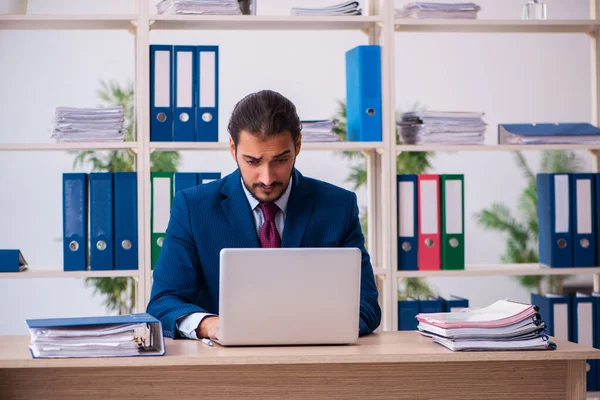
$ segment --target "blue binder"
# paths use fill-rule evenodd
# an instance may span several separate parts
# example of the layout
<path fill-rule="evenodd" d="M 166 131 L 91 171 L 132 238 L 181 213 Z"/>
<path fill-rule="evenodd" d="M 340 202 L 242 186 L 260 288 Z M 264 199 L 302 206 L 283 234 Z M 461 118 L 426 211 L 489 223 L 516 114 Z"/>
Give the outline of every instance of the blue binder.
<path fill-rule="evenodd" d="M 196 141 L 201 142 L 218 142 L 218 115 L 219 93 L 219 50 L 218 46 L 196 46 L 196 75 L 197 83 L 196 116 Z"/>
<path fill-rule="evenodd" d="M 596 228 L 594 222 L 596 218 L 595 212 L 596 196 L 595 184 L 596 186 L 595 174 L 589 173 L 575 173 L 571 175 L 571 203 L 573 219 L 573 267 L 592 267 L 596 265 Z"/>
<path fill-rule="evenodd" d="M 539 238 L 539 255 L 540 263 L 547 266 L 561 268 L 573 266 L 572 212 L 570 205 L 571 177 L 567 174 L 555 174 L 541 173 L 536 176 L 536 185 L 538 196 Z"/>
<path fill-rule="evenodd" d="M 398 236 L 397 240 L 398 256 L 398 270 L 418 270 L 418 242 L 417 237 L 418 233 L 417 220 L 418 202 L 417 175 L 413 174 L 406 174 L 404 175 L 397 175 L 397 199 L 398 205 L 397 222 Z"/>
<path fill-rule="evenodd" d="M 169 45 L 150 45 L 150 52 L 150 140 L 156 142 L 173 141 L 173 75 L 172 71 L 173 67 L 173 46 Z"/>
<path fill-rule="evenodd" d="M 448 298 L 444 298 L 444 312 L 455 312 L 469 307 L 469 300 L 465 298 L 459 297 L 451 294 Z"/>
<path fill-rule="evenodd" d="M 173 46 L 174 62 L 173 77 L 174 89 L 173 140 L 179 142 L 195 142 L 195 105 L 197 89 L 196 70 L 195 46 Z"/>
<path fill-rule="evenodd" d="M 198 184 L 201 185 L 209 182 L 214 180 L 218 180 L 221 179 L 221 173 L 219 172 L 200 172 L 202 173 L 198 173 Z"/>
<path fill-rule="evenodd" d="M 113 173 L 90 173 L 90 270 L 110 270 L 114 269 L 114 221 L 113 198 Z"/>
<path fill-rule="evenodd" d="M 380 45 L 361 45 L 346 52 L 346 81 L 347 141 L 359 141 L 378 142 L 382 141 L 382 113 L 381 64 Z"/>
<path fill-rule="evenodd" d="M 174 175 L 174 186 L 175 194 L 178 192 L 198 185 L 198 173 L 193 173 L 175 172 Z"/>
<path fill-rule="evenodd" d="M 421 299 L 419 303 L 419 313 L 440 313 L 445 311 L 444 300 L 440 297 L 430 296 L 425 299 Z"/>
<path fill-rule="evenodd" d="M 115 240 L 115 269 L 120 270 L 138 270 L 138 221 L 137 176 L 136 172 L 116 172 L 114 175 L 114 198 L 115 230 L 114 234 Z"/>
<path fill-rule="evenodd" d="M 572 336 L 572 330 L 571 307 L 572 299 L 570 296 L 561 296 L 553 294 L 540 295 L 533 293 L 531 295 L 531 304 L 535 305 L 539 308 L 539 312 L 542 321 L 546 322 L 546 332 L 549 336 L 553 336 L 562 340 L 571 340 Z"/>
<path fill-rule="evenodd" d="M 597 340 L 598 330 L 595 317 L 597 305 L 597 301 L 592 296 L 578 293 L 572 297 L 572 307 L 571 311 L 572 321 L 571 328 L 572 337 L 570 341 L 592 347 L 598 347 Z M 597 391 L 597 360 L 587 360 L 588 367 L 587 370 L 587 391 Z"/>
<path fill-rule="evenodd" d="M 398 330 L 404 331 L 407 330 L 417 330 L 418 322 L 416 317 L 419 312 L 419 300 L 409 297 L 409 298 L 398 301 Z"/>
<path fill-rule="evenodd" d="M 88 262 L 88 175 L 84 173 L 63 173 L 63 267 L 64 271 L 82 271 L 86 270 Z"/>
<path fill-rule="evenodd" d="M 16 249 L 0 249 L 0 273 L 7 272 L 21 272 L 27 269 L 27 263 L 24 258 L 20 250 Z"/>

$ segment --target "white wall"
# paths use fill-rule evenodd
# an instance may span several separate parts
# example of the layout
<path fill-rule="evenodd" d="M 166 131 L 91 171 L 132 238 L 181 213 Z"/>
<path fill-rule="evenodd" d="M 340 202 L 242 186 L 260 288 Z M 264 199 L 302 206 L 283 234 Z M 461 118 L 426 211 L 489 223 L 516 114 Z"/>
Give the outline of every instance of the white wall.
<path fill-rule="evenodd" d="M 494 142 L 497 122 L 546 121 L 591 121 L 590 48 L 586 35 L 479 35 L 457 34 L 397 34 L 396 89 L 399 109 L 418 101 L 432 109 L 483 110 L 489 126 L 486 142 Z M 124 83 L 134 78 L 134 37 L 126 32 L 0 31 L 0 117 L 3 122 L 0 132 L 0 142 L 49 142 L 49 126 L 56 106 L 97 106 L 100 102 L 96 95 L 100 78 Z M 366 35 L 357 32 L 272 32 L 171 31 L 151 33 L 151 43 L 188 44 L 215 44 L 220 46 L 220 140 L 227 140 L 226 124 L 235 102 L 251 91 L 268 88 L 280 91 L 294 101 L 302 119 L 328 118 L 334 114 L 337 99 L 345 99 L 344 52 L 355 46 L 366 43 Z M 61 173 L 71 170 L 74 156 L 66 153 L 0 153 L 0 248 L 21 248 L 31 266 L 62 266 L 61 231 Z M 502 201 L 515 211 L 524 182 L 510 153 L 456 153 L 434 155 L 434 173 L 464 173 L 466 181 L 466 203 L 467 263 L 498 263 L 506 241 L 500 234 L 483 231 L 470 215 L 495 201 Z M 99 299 L 77 279 L 50 279 L 46 280 L 0 280 L 0 334 L 26 334 L 24 319 L 44 316 L 93 315 L 106 313 Z M 529 294 L 510 278 L 449 278 L 429 280 L 443 294 L 453 293 L 468 296 L 476 307 L 504 297 L 527 302 Z M 87 1 L 29 0 L 29 13 L 125 13 L 133 11 L 132 2 L 119 0 Z M 302 152 L 296 165 L 304 173 L 350 189 L 345 179 L 349 171 L 347 162 L 335 153 Z M 236 167 L 226 152 L 183 152 L 182 171 L 216 170 L 226 174 Z M 483 0 L 481 18 L 511 18 L 520 16 L 521 0 L 499 1 Z M 581 0 L 566 2 L 548 1 L 549 17 L 554 18 L 587 18 L 588 2 Z M 291 6 L 334 3 L 321 1 L 259 0 L 259 15 L 287 15 Z M 528 151 L 527 158 L 537 168 L 539 154 Z M 365 190 L 358 192 L 360 206 L 366 205 Z"/>

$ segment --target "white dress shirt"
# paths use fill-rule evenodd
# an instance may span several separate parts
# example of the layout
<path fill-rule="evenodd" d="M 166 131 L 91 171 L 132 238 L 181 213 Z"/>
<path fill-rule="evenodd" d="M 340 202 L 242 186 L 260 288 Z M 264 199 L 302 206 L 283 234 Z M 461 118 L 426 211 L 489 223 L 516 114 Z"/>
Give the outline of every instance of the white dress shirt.
<path fill-rule="evenodd" d="M 198 340 L 196 333 L 196 329 L 205 317 L 214 315 L 216 314 L 204 313 L 193 313 L 179 318 L 176 324 L 176 326 L 182 336 L 192 339 Z M 279 210 L 276 215 L 275 220 L 276 227 L 281 238 L 283 232 L 289 197 L 292 185 L 292 180 L 290 176 L 290 180 L 287 188 L 283 195 L 274 203 L 278 206 Z M 256 229 L 258 235 L 264 222 L 264 216 L 259 206 L 258 208 L 259 202 L 247 189 L 242 180 L 241 184 L 248 200 L 250 207 L 253 212 L 253 217 Z"/>

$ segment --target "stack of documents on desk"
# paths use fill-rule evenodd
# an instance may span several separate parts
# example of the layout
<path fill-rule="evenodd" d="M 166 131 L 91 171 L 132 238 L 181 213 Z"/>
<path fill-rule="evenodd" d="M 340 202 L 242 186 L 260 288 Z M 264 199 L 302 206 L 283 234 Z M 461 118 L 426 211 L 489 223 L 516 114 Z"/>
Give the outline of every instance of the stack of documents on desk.
<path fill-rule="evenodd" d="M 483 144 L 484 140 L 484 136 L 487 124 L 482 119 L 484 113 L 480 112 L 458 112 L 436 111 L 415 111 L 403 113 L 401 121 L 396 122 L 400 129 L 400 137 L 403 144 L 415 145 L 422 144 Z"/>
<path fill-rule="evenodd" d="M 336 120 L 313 120 L 311 121 L 302 121 L 302 128 L 301 133 L 303 142 L 332 142 L 341 141 L 340 137 L 334 132 L 337 122 Z"/>
<path fill-rule="evenodd" d="M 58 107 L 55 112 L 52 122 L 52 138 L 54 138 L 59 142 L 113 142 L 124 141 L 124 109 L 120 106 L 115 107 L 101 108 L 78 108 Z"/>
<path fill-rule="evenodd" d="M 600 128 L 587 123 L 537 123 L 535 124 L 500 124 L 498 127 L 498 140 L 499 144 L 586 144 L 600 143 Z"/>
<path fill-rule="evenodd" d="M 160 14 L 193 14 L 216 15 L 238 15 L 242 14 L 239 5 L 238 0 L 162 0 L 156 5 L 157 13 Z"/>
<path fill-rule="evenodd" d="M 453 351 L 476 350 L 518 350 L 555 349 L 556 345 L 548 340 L 548 336 L 544 332 L 546 326 L 537 312 L 538 308 L 532 305 L 513 302 L 506 300 L 501 300 L 487 307 L 479 309 L 464 309 L 457 312 L 422 314 L 417 315 L 419 331 L 424 335 L 433 338 L 434 342 L 438 343 Z"/>
<path fill-rule="evenodd" d="M 307 8 L 295 7 L 291 9 L 291 15 L 302 16 L 339 16 L 362 15 L 362 11 L 359 7 L 359 1 L 348 1 L 340 4 L 325 7 L 315 8 Z"/>
<path fill-rule="evenodd" d="M 412 2 L 407 4 L 402 8 L 396 10 L 396 18 L 437 19 L 476 19 L 481 7 L 475 3 L 450 3 L 428 2 Z"/>
<path fill-rule="evenodd" d="M 102 357 L 164 355 L 165 349 L 161 323 L 153 317 L 146 313 L 129 315 L 83 318 L 45 319 L 27 320 L 31 338 L 29 347 L 34 358 Z"/>

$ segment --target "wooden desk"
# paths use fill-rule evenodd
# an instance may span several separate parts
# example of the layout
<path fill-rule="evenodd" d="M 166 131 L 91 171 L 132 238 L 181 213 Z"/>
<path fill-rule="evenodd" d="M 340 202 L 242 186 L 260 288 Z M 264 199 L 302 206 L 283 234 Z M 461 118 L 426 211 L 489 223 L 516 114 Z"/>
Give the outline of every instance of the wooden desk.
<path fill-rule="evenodd" d="M 0 399 L 78 399 L 95 398 L 118 399 L 213 399 L 226 398 L 295 399 L 368 399 L 500 399 L 585 399 L 585 359 L 600 359 L 600 350 L 560 341 L 556 351 L 488 352 L 453 353 L 414 332 L 386 332 L 361 338 L 357 345 L 339 346 L 224 348 L 219 346 L 209 347 L 197 341 L 183 340 L 167 340 L 167 355 L 160 357 L 142 357 L 94 359 L 32 359 L 28 350 L 29 336 L 0 336 Z"/>

